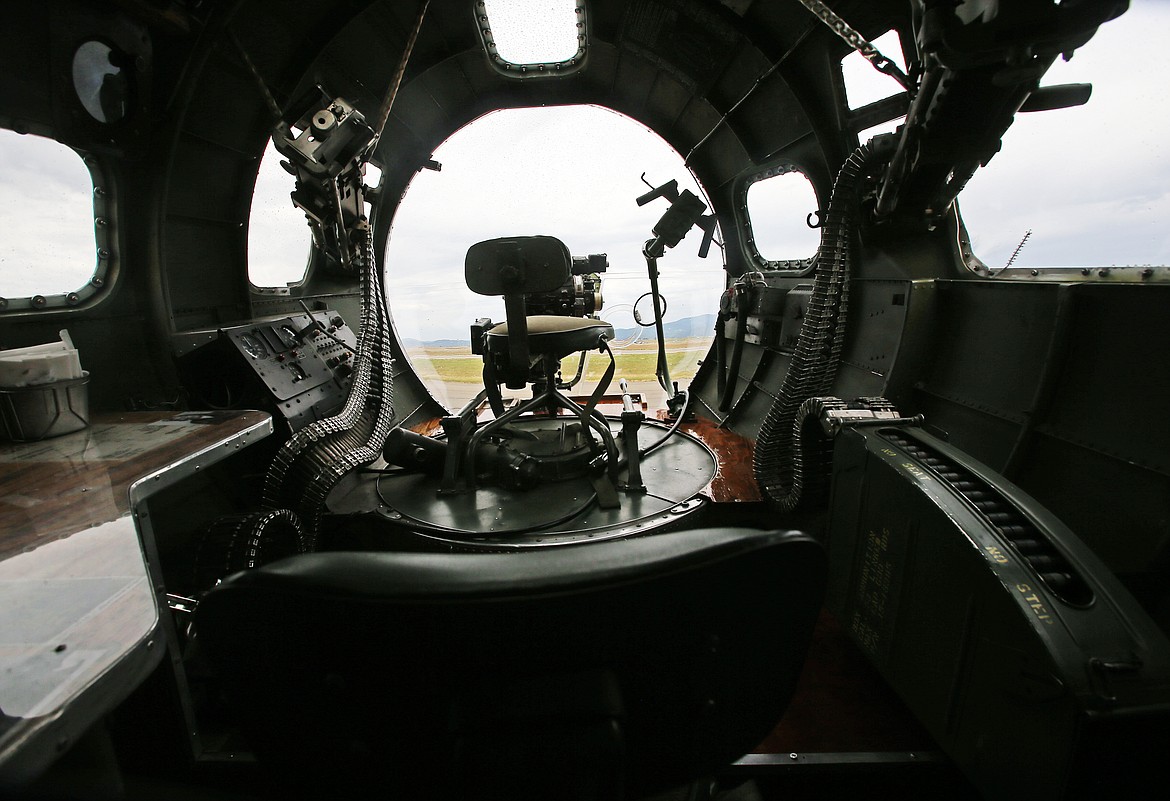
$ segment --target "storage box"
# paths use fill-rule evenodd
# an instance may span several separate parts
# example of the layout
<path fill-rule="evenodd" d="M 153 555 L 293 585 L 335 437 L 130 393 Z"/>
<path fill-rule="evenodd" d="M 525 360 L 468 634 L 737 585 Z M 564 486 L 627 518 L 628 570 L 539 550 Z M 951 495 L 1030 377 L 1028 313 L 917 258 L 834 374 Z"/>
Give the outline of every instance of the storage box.
<path fill-rule="evenodd" d="M 89 375 L 86 371 L 82 377 L 22 388 L 0 388 L 0 435 L 9 441 L 22 442 L 34 441 L 69 433 L 85 428 L 89 421 L 88 384 Z"/>

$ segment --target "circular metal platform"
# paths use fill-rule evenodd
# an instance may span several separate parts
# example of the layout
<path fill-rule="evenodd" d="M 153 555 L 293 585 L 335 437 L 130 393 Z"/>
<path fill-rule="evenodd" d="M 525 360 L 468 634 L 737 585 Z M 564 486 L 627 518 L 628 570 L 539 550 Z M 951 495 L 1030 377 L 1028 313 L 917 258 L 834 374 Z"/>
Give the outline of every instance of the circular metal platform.
<path fill-rule="evenodd" d="M 439 479 L 417 472 L 352 473 L 335 488 L 328 500 L 329 511 L 338 514 L 364 513 L 376 516 L 397 530 L 412 532 L 420 537 L 462 547 L 501 549 L 529 548 L 602 540 L 645 533 L 673 523 L 699 510 L 706 501 L 700 494 L 716 474 L 716 459 L 704 443 L 677 430 L 664 444 L 646 456 L 640 463 L 645 492 L 617 490 L 620 508 L 606 509 L 599 507 L 591 480 L 583 476 L 556 481 L 546 481 L 525 491 L 490 485 L 455 494 L 440 494 Z M 639 430 L 639 449 L 648 447 L 666 435 L 669 427 L 656 421 L 643 421 Z M 549 426 L 548 418 L 524 418 L 509 425 L 520 432 Z M 620 421 L 609 420 L 620 446 Z M 624 468 L 619 475 L 620 483 L 628 479 Z"/>

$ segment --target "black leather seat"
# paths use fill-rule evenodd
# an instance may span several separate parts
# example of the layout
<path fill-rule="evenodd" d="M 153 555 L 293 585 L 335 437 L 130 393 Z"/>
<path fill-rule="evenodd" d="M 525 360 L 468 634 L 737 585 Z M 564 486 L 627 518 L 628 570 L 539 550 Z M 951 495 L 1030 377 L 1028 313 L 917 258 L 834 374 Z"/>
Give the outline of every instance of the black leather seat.
<path fill-rule="evenodd" d="M 512 389 L 519 389 L 527 385 L 533 360 L 559 359 L 573 352 L 596 350 L 615 336 L 612 324 L 595 319 L 556 315 L 526 315 L 525 296 L 559 290 L 571 276 L 572 258 L 564 243 L 552 236 L 522 236 L 497 238 L 478 243 L 469 248 L 465 261 L 465 279 L 469 288 L 478 294 L 504 296 L 507 322 L 487 329 L 484 337 L 485 359 L 485 381 L 490 392 L 498 380 Z M 546 363 L 540 372 L 551 371 L 556 366 Z"/>
<path fill-rule="evenodd" d="M 471 433 L 474 425 L 461 425 L 456 436 L 449 436 L 442 491 L 476 488 L 475 463 L 479 444 L 501 434 L 508 425 L 531 413 L 558 415 L 564 410 L 578 417 L 592 457 L 599 457 L 603 449 L 610 490 L 605 496 L 609 505 L 621 504 L 611 486 L 616 483 L 619 457 L 617 444 L 607 421 L 595 407 L 611 381 L 616 363 L 607 343 L 615 337 L 612 325 L 594 318 L 563 315 L 527 315 L 527 297 L 562 291 L 572 275 L 572 258 L 564 243 L 552 236 L 501 237 L 471 245 L 465 258 L 465 279 L 469 288 L 479 294 L 504 296 L 507 322 L 491 325 L 481 319 L 473 331 L 473 352 L 483 353 L 484 392 L 459 413 L 463 417 L 485 396 L 495 417 Z M 560 381 L 560 359 L 573 353 L 581 353 L 580 376 L 586 352 L 597 349 L 608 354 L 610 363 L 586 404 L 579 404 L 560 391 L 573 386 Z M 499 386 L 501 382 L 511 389 L 524 389 L 531 381 L 533 397 L 506 409 Z M 452 460 L 464 467 L 462 484 L 449 477 L 456 472 Z"/>
<path fill-rule="evenodd" d="M 285 790 L 306 795 L 403 798 L 611 799 L 640 797 L 712 773 L 757 745 L 783 714 L 800 672 L 825 586 L 823 547 L 802 533 L 712 528 L 525 553 L 312 553 L 230 576 L 204 598 L 196 613 L 198 637 L 228 693 L 247 738 Z"/>
<path fill-rule="evenodd" d="M 550 356 L 558 359 L 577 352 L 597 349 L 600 336 L 612 341 L 614 334 L 612 324 L 597 319 L 572 317 L 556 315 L 530 315 L 525 318 L 530 353 Z M 495 326 L 486 332 L 485 341 L 488 352 L 494 355 L 508 353 L 509 326 L 506 322 Z"/>

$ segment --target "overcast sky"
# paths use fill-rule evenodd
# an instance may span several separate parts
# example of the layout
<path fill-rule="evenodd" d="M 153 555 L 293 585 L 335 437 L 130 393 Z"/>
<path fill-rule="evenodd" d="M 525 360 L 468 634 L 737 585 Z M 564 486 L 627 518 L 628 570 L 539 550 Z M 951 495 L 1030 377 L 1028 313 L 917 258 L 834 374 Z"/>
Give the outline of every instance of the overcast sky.
<path fill-rule="evenodd" d="M 37 294 L 61 294 L 76 290 L 88 281 L 97 268 L 91 177 L 87 167 L 75 152 L 54 141 L 32 136 L 22 136 L 0 128 L 0 297 L 27 297 Z"/>
<path fill-rule="evenodd" d="M 490 114 L 458 132 L 435 153 L 444 170 L 421 172 L 411 186 L 395 221 L 386 259 L 392 309 L 405 337 L 466 339 L 467 326 L 476 316 L 502 317 L 502 303 L 468 293 L 461 278 L 464 254 L 473 242 L 496 236 L 541 233 L 560 237 L 575 255 L 606 251 L 612 265 L 605 284 L 607 314 L 619 328 L 629 325 L 628 304 L 649 287 L 640 248 L 666 206 L 662 200 L 640 209 L 633 198 L 647 190 L 639 175 L 656 185 L 672 178 L 690 182 L 680 158 L 643 126 L 606 110 L 588 107 L 520 110 Z M 1003 151 L 972 179 L 960 203 L 977 254 L 992 267 L 1002 266 L 1027 229 L 1034 231 L 1018 262 L 1029 267 L 1170 263 L 1170 118 L 1164 38 L 1170 31 L 1170 2 L 1135 0 L 1129 13 L 1105 26 L 1070 62 L 1055 64 L 1044 83 L 1093 82 L 1094 95 L 1086 107 L 1019 116 L 1004 140 Z M 0 130 L 0 297 L 63 292 L 78 288 L 93 273 L 94 259 L 91 188 L 87 171 L 77 156 L 55 143 Z M 250 276 L 258 283 L 276 285 L 300 278 L 310 238 L 302 216 L 287 199 L 293 183 L 270 156 L 265 159 L 250 221 Z M 797 176 L 752 188 L 753 221 L 763 254 L 772 259 L 811 256 L 817 242 L 802 222 L 815 201 Z M 663 288 L 670 305 L 667 320 L 713 312 L 722 283 L 718 248 L 705 262 L 695 256 L 700 236 L 696 229 L 661 264 Z"/>
<path fill-rule="evenodd" d="M 1170 3 L 1160 0 L 1132 0 L 1129 12 L 1102 26 L 1094 37 L 1067 62 L 1058 60 L 1044 77 L 1043 85 L 1086 82 L 1094 85 L 1091 100 L 1082 107 L 1019 115 L 1003 139 L 1002 151 L 971 179 L 958 200 L 976 254 L 992 268 L 1002 267 L 1028 229 L 1033 232 L 1015 264 L 1026 266 L 1100 266 L 1134 264 L 1170 264 L 1170 52 L 1165 41 L 1170 34 Z"/>

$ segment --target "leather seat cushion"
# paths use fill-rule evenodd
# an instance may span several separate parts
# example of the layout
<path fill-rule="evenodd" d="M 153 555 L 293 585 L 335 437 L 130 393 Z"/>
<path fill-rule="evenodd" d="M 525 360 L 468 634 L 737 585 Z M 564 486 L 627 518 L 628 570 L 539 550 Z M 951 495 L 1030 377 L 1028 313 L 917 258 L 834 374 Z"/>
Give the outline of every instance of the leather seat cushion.
<path fill-rule="evenodd" d="M 612 324 L 600 320 L 554 315 L 535 315 L 527 317 L 529 352 L 533 354 L 542 354 L 560 357 L 574 352 L 598 349 L 599 337 L 604 336 L 611 341 L 615 336 Z M 508 324 L 506 322 L 492 328 L 487 334 L 487 347 L 490 353 L 507 353 Z"/>

